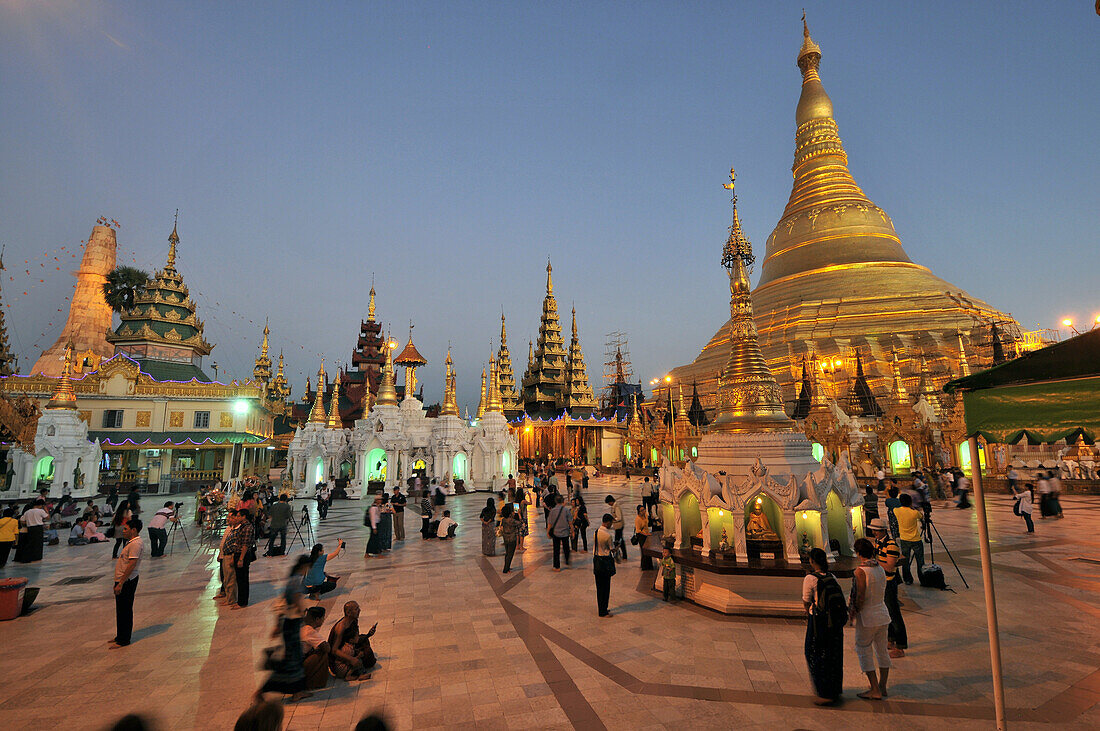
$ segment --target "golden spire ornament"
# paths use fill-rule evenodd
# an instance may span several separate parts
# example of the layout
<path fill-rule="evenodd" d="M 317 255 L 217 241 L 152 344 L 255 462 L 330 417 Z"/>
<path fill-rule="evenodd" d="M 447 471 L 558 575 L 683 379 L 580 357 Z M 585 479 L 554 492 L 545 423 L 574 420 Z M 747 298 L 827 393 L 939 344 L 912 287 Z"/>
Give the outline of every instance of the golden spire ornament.
<path fill-rule="evenodd" d="M 963 334 L 960 329 L 957 333 L 957 339 L 959 358 L 960 377 L 966 377 L 972 374 L 968 363 L 966 351 L 963 339 Z"/>
<path fill-rule="evenodd" d="M 753 313 L 747 269 L 755 262 L 750 243 L 742 232 L 736 206 L 735 173 L 731 167 L 729 183 L 724 186 L 731 191 L 731 202 L 733 213 L 728 239 L 722 253 L 722 264 L 728 271 L 731 295 L 729 333 L 729 354 L 722 376 L 722 382 L 718 395 L 718 415 L 713 426 L 716 431 L 739 432 L 791 430 L 795 423 L 785 414 L 780 390 L 761 353 Z"/>
<path fill-rule="evenodd" d="M 374 404 L 378 406 L 398 405 L 394 373 L 393 350 L 396 346 L 387 333 L 384 345 L 386 354 L 381 373 L 381 377 Z"/>
<path fill-rule="evenodd" d="M 309 422 L 324 425 L 326 422 L 326 413 L 323 402 L 325 375 L 323 357 L 317 376 L 317 385 L 314 402 L 308 420 Z"/>
<path fill-rule="evenodd" d="M 908 392 L 901 377 L 899 361 L 896 351 L 891 350 L 891 354 L 893 397 L 896 402 L 908 405 L 909 401 Z"/>
<path fill-rule="evenodd" d="M 499 391 L 498 376 L 498 368 L 495 358 L 491 352 L 489 362 L 489 372 L 486 387 L 486 400 L 485 413 L 503 413 L 503 406 Z"/>
<path fill-rule="evenodd" d="M 57 388 L 53 396 L 47 404 L 45 408 L 53 410 L 54 409 L 74 410 L 76 406 L 75 390 L 71 378 L 73 370 L 73 345 L 71 341 L 66 345 L 64 364 Z"/>
<path fill-rule="evenodd" d="M 375 290 L 372 282 L 372 286 L 369 293 L 368 316 L 368 322 L 374 322 L 376 309 L 375 296 Z"/>
<path fill-rule="evenodd" d="M 445 364 L 446 368 L 444 397 L 440 412 L 440 416 L 459 416 L 459 411 L 456 400 L 456 379 L 453 367 L 453 362 L 450 347 L 447 353 Z"/>
<path fill-rule="evenodd" d="M 169 251 L 165 269 L 166 272 L 175 273 L 176 253 L 177 246 L 180 240 L 177 233 L 178 217 L 178 208 L 176 211 L 173 228 L 169 238 Z"/>
<path fill-rule="evenodd" d="M 338 367 L 334 383 L 329 408 L 327 427 L 331 429 L 339 429 L 343 426 L 339 411 L 339 405 L 341 378 L 341 373 Z"/>
<path fill-rule="evenodd" d="M 487 394 L 486 383 L 486 370 L 483 368 L 481 376 L 480 398 L 475 417 L 477 419 L 481 419 L 485 412 L 487 404 L 486 399 Z"/>

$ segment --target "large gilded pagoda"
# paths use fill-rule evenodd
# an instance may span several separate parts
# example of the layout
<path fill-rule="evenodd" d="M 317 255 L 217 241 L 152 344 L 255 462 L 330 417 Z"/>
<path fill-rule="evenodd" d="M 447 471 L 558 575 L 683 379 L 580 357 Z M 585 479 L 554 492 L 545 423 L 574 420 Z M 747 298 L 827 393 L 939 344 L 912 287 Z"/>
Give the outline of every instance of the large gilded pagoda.
<path fill-rule="evenodd" d="M 866 196 L 848 169 L 848 158 L 840 138 L 832 104 L 819 75 L 821 51 L 804 24 L 804 39 L 796 61 L 803 79 L 797 108 L 792 190 L 785 209 L 767 243 L 760 279 L 752 295 L 761 351 L 782 392 L 788 414 L 795 412 L 804 356 L 816 355 L 831 378 L 851 384 L 861 380 L 860 392 L 851 394 L 871 410 L 870 399 L 890 392 L 892 351 L 898 353 L 904 379 L 918 381 L 923 358 L 931 371 L 942 374 L 954 370 L 961 357 L 964 339 L 976 364 L 991 365 L 997 354 L 987 344 L 992 324 L 1011 340 L 1021 335 L 1015 320 L 936 275 L 907 256 L 889 215 Z M 672 376 L 680 383 L 697 382 L 703 408 L 714 414 L 719 374 L 726 359 L 729 321 L 721 326 L 692 363 L 673 369 Z"/>
<path fill-rule="evenodd" d="M 537 346 L 533 352 L 527 371 L 522 380 L 524 410 L 528 415 L 546 417 L 560 415 L 566 384 L 566 367 L 567 353 L 562 335 L 556 300 L 553 290 L 552 265 L 548 262 L 547 267 L 546 292 L 543 304 Z"/>
<path fill-rule="evenodd" d="M 203 338 L 203 324 L 196 315 L 196 305 L 190 297 L 182 276 L 175 268 L 177 248 L 180 241 L 175 224 L 169 238 L 169 251 L 165 267 L 155 273 L 154 278 L 136 298 L 133 307 L 120 313 L 120 325 L 105 338 L 114 346 L 116 351 L 138 362 L 143 370 L 158 380 L 211 382 L 201 368 L 203 356 L 209 355 L 213 346 Z"/>

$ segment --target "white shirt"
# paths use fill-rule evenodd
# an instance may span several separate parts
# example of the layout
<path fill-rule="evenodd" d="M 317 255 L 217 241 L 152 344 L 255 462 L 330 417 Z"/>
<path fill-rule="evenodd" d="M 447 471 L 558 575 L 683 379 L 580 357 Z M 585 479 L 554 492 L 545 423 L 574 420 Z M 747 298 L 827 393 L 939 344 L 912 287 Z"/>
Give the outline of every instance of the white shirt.
<path fill-rule="evenodd" d="M 326 641 L 315 628 L 307 624 L 302 624 L 300 632 L 300 640 L 305 651 L 308 652 L 313 650 L 322 643 Z"/>
<path fill-rule="evenodd" d="M 881 469 L 880 469 L 876 471 L 876 479 L 879 481 L 883 481 L 885 478 L 885 472 Z"/>
<path fill-rule="evenodd" d="M 1030 491 L 1024 490 L 1013 495 L 1019 500 L 1020 510 L 1021 514 L 1032 514 L 1032 499 Z"/>
<path fill-rule="evenodd" d="M 437 532 L 437 538 L 445 538 L 448 534 L 448 530 L 451 525 L 457 526 L 457 522 L 448 516 L 446 516 L 440 520 Z"/>
<path fill-rule="evenodd" d="M 22 517 L 23 524 L 29 527 L 44 525 L 47 521 L 49 516 L 44 510 L 38 507 L 34 507 L 26 512 Z"/>
<path fill-rule="evenodd" d="M 1052 488 L 1049 480 L 1044 478 L 1043 479 L 1039 479 L 1037 484 L 1038 490 L 1041 494 L 1046 494 L 1052 492 Z"/>
<path fill-rule="evenodd" d="M 155 529 L 163 529 L 172 515 L 174 510 L 165 507 L 157 511 L 150 520 L 148 527 Z"/>
<path fill-rule="evenodd" d="M 139 570 L 143 548 L 143 543 L 141 537 L 137 536 L 126 543 L 120 552 L 116 561 L 114 576 L 115 581 L 121 581 L 127 567 L 132 561 L 133 569 L 129 575 L 127 580 L 137 578 L 139 574 Z"/>
<path fill-rule="evenodd" d="M 602 525 L 596 530 L 594 544 L 594 555 L 599 556 L 609 556 L 611 553 L 611 543 L 613 539 L 613 535 L 612 530 Z"/>

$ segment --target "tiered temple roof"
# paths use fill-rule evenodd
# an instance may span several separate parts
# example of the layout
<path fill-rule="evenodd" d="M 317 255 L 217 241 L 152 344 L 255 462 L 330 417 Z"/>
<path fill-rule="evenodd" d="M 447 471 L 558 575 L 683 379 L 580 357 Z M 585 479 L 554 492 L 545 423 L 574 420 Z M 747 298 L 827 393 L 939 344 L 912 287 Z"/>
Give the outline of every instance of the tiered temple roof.
<path fill-rule="evenodd" d="M 507 343 L 505 316 L 502 312 L 501 321 L 501 338 L 497 356 L 498 374 L 497 378 L 504 416 L 510 420 L 523 414 L 523 406 L 520 402 L 519 395 L 516 390 L 516 385 L 514 372 Z"/>
<path fill-rule="evenodd" d="M 385 349 L 385 338 L 382 333 L 381 325 L 376 319 L 375 289 L 372 285 L 370 292 L 367 319 L 362 322 L 355 349 L 353 349 L 350 368 L 343 373 L 344 396 L 348 403 L 350 411 L 354 411 L 353 418 L 362 418 L 367 413 L 379 386 L 382 368 L 386 358 Z M 352 403 L 357 404 L 357 409 L 350 409 Z"/>
<path fill-rule="evenodd" d="M 178 234 L 175 224 L 169 238 L 169 252 L 165 267 L 157 272 L 142 294 L 135 298 L 134 306 L 120 314 L 120 323 L 117 329 L 107 334 L 107 341 L 115 346 L 116 352 L 123 353 L 140 363 L 143 369 L 158 380 L 188 381 L 194 379 L 204 382 L 211 382 L 201 369 L 201 357 L 209 354 L 214 347 L 203 338 L 203 324 L 197 317 L 195 304 L 190 297 L 182 276 L 175 268 Z"/>
<path fill-rule="evenodd" d="M 588 380 L 583 352 L 580 345 L 576 321 L 576 311 L 574 306 L 572 310 L 572 334 L 566 373 L 567 389 L 563 398 L 562 405 L 571 416 L 586 416 L 592 414 L 596 407 L 596 402 L 593 391 Z"/>
<path fill-rule="evenodd" d="M 528 368 L 522 380 L 523 391 L 522 398 L 524 410 L 530 417 L 553 418 L 566 411 L 579 416 L 590 415 L 597 405 L 589 383 L 576 329 L 574 311 L 573 336 L 570 352 L 566 351 L 557 310 L 557 303 L 553 292 L 552 267 L 548 261 L 547 270 L 547 281 L 537 347 L 529 351 Z M 571 365 L 570 357 L 574 351 L 576 363 Z"/>

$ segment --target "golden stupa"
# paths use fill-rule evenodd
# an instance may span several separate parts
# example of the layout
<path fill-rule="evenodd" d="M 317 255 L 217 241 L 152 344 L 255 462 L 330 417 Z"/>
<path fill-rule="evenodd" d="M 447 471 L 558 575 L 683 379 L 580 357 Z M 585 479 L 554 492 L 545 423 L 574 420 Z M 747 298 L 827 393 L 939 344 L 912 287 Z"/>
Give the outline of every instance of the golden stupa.
<path fill-rule="evenodd" d="M 991 331 L 994 322 L 1007 342 L 1019 336 L 1019 327 L 1011 316 L 998 311 L 912 261 L 905 252 L 889 216 L 863 193 L 850 173 L 830 101 L 818 73 L 821 52 L 804 23 L 804 39 L 797 61 L 803 83 L 797 109 L 792 192 L 782 216 L 768 239 L 759 282 L 751 294 L 762 352 L 789 406 L 796 400 L 803 356 L 811 353 L 843 364 L 831 376 L 843 383 L 855 377 L 856 353 L 860 354 L 873 390 L 880 397 L 890 392 L 890 352 L 898 351 L 904 378 L 916 383 L 923 355 L 935 373 L 956 373 L 968 350 L 975 366 L 992 358 Z M 697 382 L 704 407 L 714 411 L 719 378 L 729 349 L 729 321 L 716 332 L 693 363 L 673 369 L 673 379 L 682 383 Z M 965 338 L 970 347 L 959 348 Z"/>

